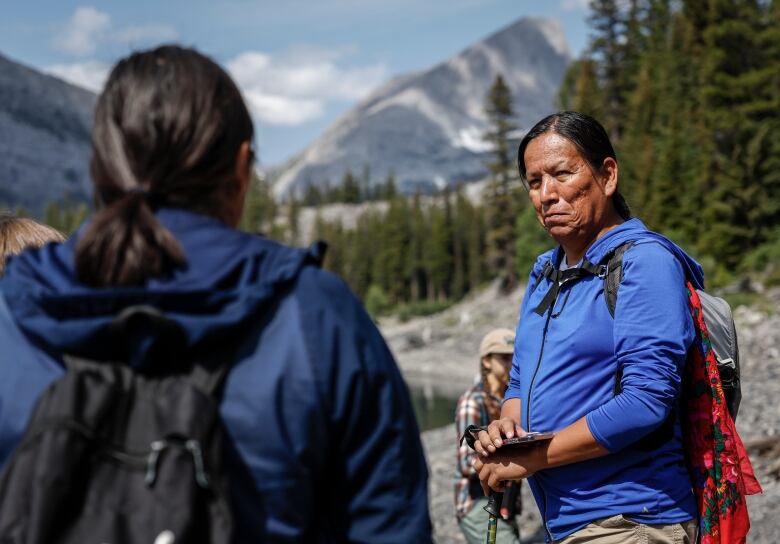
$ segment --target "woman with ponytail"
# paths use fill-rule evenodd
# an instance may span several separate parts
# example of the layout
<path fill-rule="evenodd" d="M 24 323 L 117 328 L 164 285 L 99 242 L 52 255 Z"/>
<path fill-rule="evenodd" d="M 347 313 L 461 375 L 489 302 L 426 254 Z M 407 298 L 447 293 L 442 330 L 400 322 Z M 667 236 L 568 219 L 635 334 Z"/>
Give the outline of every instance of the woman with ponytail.
<path fill-rule="evenodd" d="M 509 373 L 511 368 L 515 333 L 508 329 L 495 329 L 486 334 L 480 343 L 479 356 L 480 360 L 479 364 L 480 374 L 472 387 L 459 398 L 455 412 L 457 437 L 462 437 L 470 425 L 487 426 L 490 422 L 500 418 L 501 404 L 509 382 Z M 477 473 L 472 466 L 476 454 L 465 442 L 461 441 L 458 449 L 455 491 L 456 514 L 461 531 L 469 544 L 484 544 L 488 521 L 488 513 L 483 509 L 489 499 L 483 493 Z M 519 482 L 514 489 L 506 493 L 516 500 L 507 500 L 514 511 L 506 518 L 498 521 L 496 542 L 500 544 L 519 544 L 519 530 L 514 514 L 520 511 Z"/>
<path fill-rule="evenodd" d="M 100 361 L 124 361 L 139 372 L 155 373 L 165 361 L 155 356 L 171 337 L 153 326 L 137 327 L 120 342 L 113 341 L 117 317 L 130 307 L 152 308 L 177 330 L 176 364 L 203 357 L 230 360 L 220 399 L 220 415 L 228 439 L 229 479 L 238 542 L 431 542 L 427 500 L 427 470 L 408 393 L 389 349 L 360 303 L 341 280 L 319 268 L 323 249 L 318 245 L 307 251 L 286 246 L 236 230 L 253 171 L 253 125 L 239 90 L 223 68 L 193 49 L 165 46 L 129 55 L 114 67 L 97 102 L 94 118 L 91 167 L 96 212 L 67 242 L 29 251 L 10 261 L 0 288 L 0 469 L 17 447 L 36 401 L 47 386 L 65 374 L 64 356 Z"/>

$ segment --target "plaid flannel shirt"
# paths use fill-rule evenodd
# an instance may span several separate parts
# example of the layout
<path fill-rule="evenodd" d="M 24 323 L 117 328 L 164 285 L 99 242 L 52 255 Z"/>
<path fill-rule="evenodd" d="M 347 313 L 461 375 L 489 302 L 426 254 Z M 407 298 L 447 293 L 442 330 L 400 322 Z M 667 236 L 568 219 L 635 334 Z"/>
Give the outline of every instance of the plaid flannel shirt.
<path fill-rule="evenodd" d="M 476 453 L 464 442 L 458 447 L 457 458 L 457 468 L 455 476 L 455 503 L 457 519 L 461 520 L 471 509 L 475 498 L 483 495 L 476 472 L 471 465 Z M 485 426 L 491 422 L 485 402 L 486 394 L 482 382 L 478 377 L 474 385 L 459 398 L 456 409 L 455 416 L 457 439 L 459 440 L 469 425 Z M 496 403 L 500 405 L 502 399 L 492 396 Z"/>

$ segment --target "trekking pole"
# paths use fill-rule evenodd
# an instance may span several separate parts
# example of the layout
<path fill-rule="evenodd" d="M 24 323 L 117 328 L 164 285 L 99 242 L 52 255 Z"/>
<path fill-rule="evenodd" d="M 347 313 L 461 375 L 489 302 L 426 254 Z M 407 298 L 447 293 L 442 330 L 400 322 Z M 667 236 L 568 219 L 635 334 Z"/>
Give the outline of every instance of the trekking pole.
<path fill-rule="evenodd" d="M 489 515 L 488 521 L 487 544 L 496 544 L 497 526 L 497 520 L 500 514 L 500 507 L 502 500 L 502 493 L 495 492 L 491 492 L 488 502 L 484 509 Z"/>

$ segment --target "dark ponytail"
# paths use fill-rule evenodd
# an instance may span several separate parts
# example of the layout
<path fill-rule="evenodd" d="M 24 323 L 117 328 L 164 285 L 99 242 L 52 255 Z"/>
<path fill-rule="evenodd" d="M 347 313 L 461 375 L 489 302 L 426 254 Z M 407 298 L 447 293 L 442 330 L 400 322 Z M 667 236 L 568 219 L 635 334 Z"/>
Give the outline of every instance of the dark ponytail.
<path fill-rule="evenodd" d="M 95 286 L 118 286 L 141 285 L 147 278 L 163 276 L 174 267 L 186 265 L 186 258 L 181 247 L 173 235 L 158 222 L 145 194 L 139 191 L 129 193 L 108 206 L 98 213 L 79 239 L 76 250 L 76 272 L 82 282 Z"/>
<path fill-rule="evenodd" d="M 239 190 L 234 167 L 242 143 L 251 141 L 253 134 L 251 119 L 235 83 L 217 64 L 194 50 L 173 46 L 165 46 L 149 51 L 135 53 L 119 62 L 112 71 L 96 106 L 92 143 L 91 173 L 99 211 L 79 237 L 75 257 L 77 275 L 83 283 L 93 286 L 119 286 L 142 285 L 150 278 L 163 276 L 186 263 L 186 255 L 177 240 L 156 218 L 155 211 L 160 206 L 180 207 L 222 219 L 229 202 Z"/>

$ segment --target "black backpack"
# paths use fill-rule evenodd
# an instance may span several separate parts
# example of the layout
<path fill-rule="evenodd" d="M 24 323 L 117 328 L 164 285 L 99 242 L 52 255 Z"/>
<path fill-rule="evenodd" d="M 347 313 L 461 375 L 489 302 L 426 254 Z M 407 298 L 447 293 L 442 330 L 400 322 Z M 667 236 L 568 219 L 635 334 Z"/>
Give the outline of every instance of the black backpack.
<path fill-rule="evenodd" d="M 227 497 L 228 492 L 223 459 L 223 431 L 218 409 L 218 391 L 230 366 L 226 362 L 205 360 L 183 365 L 170 364 L 162 374 L 142 374 L 126 364 L 87 360 L 65 356 L 66 374 L 50 386 L 38 400 L 22 439 L 0 476 L 0 544 L 149 544 L 212 543 L 227 544 L 234 539 L 234 525 Z M 141 306 L 124 311 L 113 328 L 122 329 L 132 322 L 135 326 L 176 327 L 153 308 Z M 169 346 L 156 350 L 155 362 L 162 356 L 176 359 L 176 351 Z M 232 352 L 221 357 L 226 360 Z"/>

